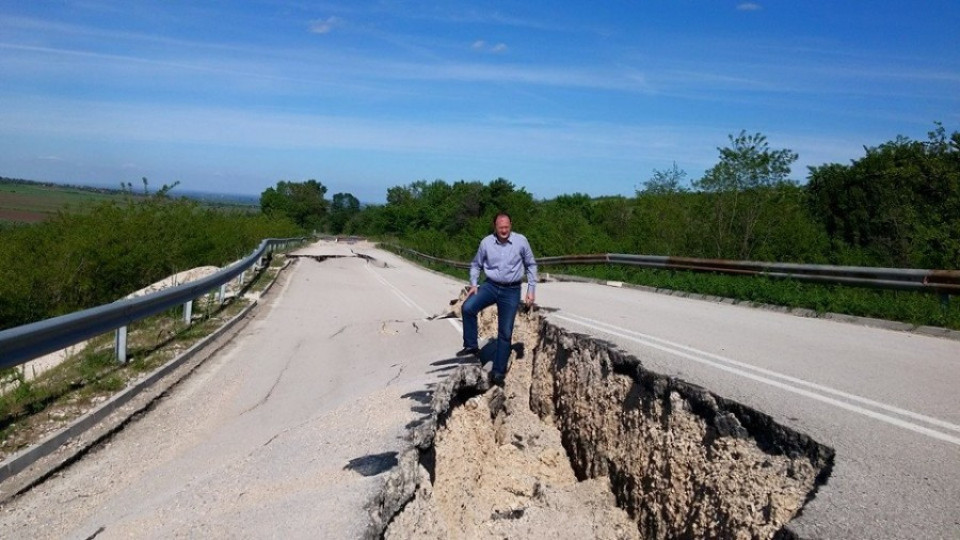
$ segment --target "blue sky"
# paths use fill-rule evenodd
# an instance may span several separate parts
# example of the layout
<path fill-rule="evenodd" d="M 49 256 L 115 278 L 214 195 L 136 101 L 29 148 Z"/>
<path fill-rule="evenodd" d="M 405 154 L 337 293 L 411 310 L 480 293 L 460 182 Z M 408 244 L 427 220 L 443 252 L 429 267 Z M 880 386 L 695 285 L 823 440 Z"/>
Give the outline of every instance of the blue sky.
<path fill-rule="evenodd" d="M 383 202 L 388 187 L 425 179 L 489 181 L 503 176 L 542 199 L 573 192 L 632 195 L 655 170 L 679 166 L 694 180 L 718 160 L 717 148 L 741 130 L 766 134 L 773 148 L 789 148 L 800 154 L 791 177 L 805 181 L 808 166 L 859 159 L 864 149 L 903 135 L 921 139 L 940 120 L 950 132 L 960 128 L 960 1 L 740 1 L 706 0 L 565 2 L 286 1 L 268 2 L 206 1 L 0 0 L 0 176 L 113 186 L 147 177 L 154 186 L 179 180 L 183 189 L 256 195 L 279 180 L 319 179 L 333 192 L 350 192 L 367 202 Z"/>

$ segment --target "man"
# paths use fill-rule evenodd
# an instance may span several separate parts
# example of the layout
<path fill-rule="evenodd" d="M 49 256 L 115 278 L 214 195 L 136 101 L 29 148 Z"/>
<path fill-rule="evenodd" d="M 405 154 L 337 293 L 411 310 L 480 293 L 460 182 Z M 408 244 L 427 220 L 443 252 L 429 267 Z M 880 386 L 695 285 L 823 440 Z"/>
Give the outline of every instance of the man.
<path fill-rule="evenodd" d="M 491 383 L 502 386 L 511 349 L 513 327 L 520 300 L 523 275 L 526 270 L 528 284 L 525 302 L 529 307 L 535 300 L 535 288 L 537 280 L 537 265 L 529 243 L 523 235 L 513 232 L 510 215 L 500 212 L 494 219 L 494 233 L 482 239 L 470 268 L 470 286 L 467 297 L 462 306 L 463 326 L 463 348 L 456 356 L 479 355 L 477 316 L 481 310 L 493 304 L 497 304 L 498 322 L 498 332 L 495 355 L 490 377 Z M 478 280 L 481 268 L 486 276 L 485 281 L 478 288 Z"/>

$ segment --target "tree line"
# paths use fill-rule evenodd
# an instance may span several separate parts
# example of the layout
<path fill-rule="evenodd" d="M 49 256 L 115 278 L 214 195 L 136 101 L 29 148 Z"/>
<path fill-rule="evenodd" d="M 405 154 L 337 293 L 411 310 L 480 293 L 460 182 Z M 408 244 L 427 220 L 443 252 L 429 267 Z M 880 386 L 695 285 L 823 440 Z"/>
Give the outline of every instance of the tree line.
<path fill-rule="evenodd" d="M 217 211 L 185 199 L 171 199 L 166 188 L 146 197 L 134 197 L 130 185 L 125 200 L 100 203 L 79 212 L 63 212 L 43 223 L 0 228 L 0 329 L 6 328 L 116 300 L 119 296 L 182 270 L 201 265 L 222 265 L 245 255 L 263 238 L 323 232 L 393 238 L 406 246 L 441 257 L 469 261 L 480 237 L 490 233 L 493 216 L 502 210 L 511 213 L 516 228 L 531 238 L 538 256 L 615 252 L 709 258 L 872 266 L 960 269 L 960 132 L 949 133 L 938 123 L 923 141 L 900 137 L 875 147 L 864 147 L 864 155 L 848 164 L 828 164 L 810 168 L 804 185 L 789 178 L 797 153 L 772 147 L 764 134 L 740 132 L 718 149 L 718 162 L 700 178 L 688 183 L 685 171 L 677 167 L 655 171 L 632 196 L 591 197 L 577 192 L 542 201 L 503 177 L 488 182 L 423 180 L 388 188 L 385 204 L 363 206 L 351 193 L 337 193 L 327 201 L 327 188 L 320 181 L 282 181 L 262 192 L 260 214 Z"/>
<path fill-rule="evenodd" d="M 718 148 L 718 162 L 701 177 L 689 183 L 682 168 L 656 170 L 632 196 L 593 197 L 580 193 L 566 194 L 547 200 L 535 200 L 532 194 L 501 177 L 487 183 L 475 181 L 420 181 L 388 188 L 386 204 L 355 207 L 330 232 L 398 238 L 404 245 L 438 256 L 463 260 L 471 258 L 479 237 L 490 233 L 492 217 L 501 210 L 511 213 L 516 228 L 532 239 L 538 254 L 543 256 L 608 252 L 803 263 L 953 269 L 960 268 L 960 131 L 948 134 L 939 122 L 924 141 L 901 137 L 874 147 L 864 147 L 864 155 L 848 164 L 827 164 L 809 169 L 805 184 L 790 179 L 791 167 L 799 157 L 793 150 L 773 148 L 762 133 L 730 135 L 728 145 Z"/>

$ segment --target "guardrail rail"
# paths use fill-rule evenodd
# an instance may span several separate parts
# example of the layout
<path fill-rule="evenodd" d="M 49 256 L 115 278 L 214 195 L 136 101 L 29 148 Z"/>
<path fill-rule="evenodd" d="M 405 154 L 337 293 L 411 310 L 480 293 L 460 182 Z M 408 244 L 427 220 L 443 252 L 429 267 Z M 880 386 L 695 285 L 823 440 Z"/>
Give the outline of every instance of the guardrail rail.
<path fill-rule="evenodd" d="M 136 298 L 127 299 L 5 330 L 0 331 L 0 369 L 16 366 L 48 353 L 56 351 L 85 340 L 112 331 L 116 331 L 115 345 L 118 359 L 122 362 L 126 361 L 126 328 L 131 323 L 180 305 L 184 306 L 184 320 L 190 323 L 193 300 L 219 289 L 219 301 L 223 301 L 227 283 L 236 278 L 243 282 L 247 270 L 258 264 L 265 255 L 304 242 L 306 237 L 282 239 L 264 239 L 256 249 L 247 257 L 204 278 Z"/>
<path fill-rule="evenodd" d="M 538 267 L 586 264 L 617 264 L 658 269 L 709 272 L 738 275 L 754 275 L 772 278 L 851 286 L 937 293 L 948 299 L 950 295 L 960 294 L 960 270 L 905 269 L 748 261 L 739 261 L 716 259 L 700 259 L 679 257 L 605 253 L 597 254 L 558 256 L 537 258 Z M 439 258 L 393 244 L 383 244 L 396 250 L 406 252 L 430 261 L 463 269 L 469 268 L 470 263 Z"/>

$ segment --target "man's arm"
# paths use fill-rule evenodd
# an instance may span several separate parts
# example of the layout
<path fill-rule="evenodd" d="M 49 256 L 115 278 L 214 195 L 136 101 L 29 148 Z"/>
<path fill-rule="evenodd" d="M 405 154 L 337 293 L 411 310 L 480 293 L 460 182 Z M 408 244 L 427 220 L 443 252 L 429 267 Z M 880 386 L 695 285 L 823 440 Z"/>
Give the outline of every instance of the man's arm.
<path fill-rule="evenodd" d="M 468 291 L 468 297 L 473 294 L 475 294 L 477 290 L 480 271 L 484 260 L 486 256 L 485 247 L 482 239 L 475 256 L 471 262 L 469 273 L 470 287 Z"/>
<path fill-rule="evenodd" d="M 538 266 L 528 241 L 522 250 L 521 248 L 521 253 L 528 280 L 526 300 L 527 305 L 535 303 Z"/>

